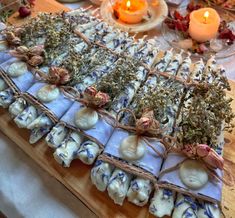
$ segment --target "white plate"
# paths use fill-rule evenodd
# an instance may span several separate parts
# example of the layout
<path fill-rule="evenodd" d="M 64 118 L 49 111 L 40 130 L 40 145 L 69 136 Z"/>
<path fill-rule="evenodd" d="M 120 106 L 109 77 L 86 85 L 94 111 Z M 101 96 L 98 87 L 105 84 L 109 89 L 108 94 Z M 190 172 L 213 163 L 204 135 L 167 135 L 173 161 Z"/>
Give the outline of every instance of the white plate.
<path fill-rule="evenodd" d="M 151 16 L 149 20 L 143 21 L 137 24 L 128 24 L 121 21 L 117 19 L 116 18 L 113 14 L 113 9 L 110 0 L 104 0 L 101 5 L 100 12 L 101 10 L 101 15 L 104 20 L 111 25 L 121 29 L 128 32 L 136 32 L 134 33 L 147 31 L 151 29 L 152 29 L 163 22 L 163 21 L 166 17 L 168 13 L 168 7 L 165 1 L 163 0 L 158 0 L 159 4 L 156 6 L 149 4 L 148 12 Z"/>

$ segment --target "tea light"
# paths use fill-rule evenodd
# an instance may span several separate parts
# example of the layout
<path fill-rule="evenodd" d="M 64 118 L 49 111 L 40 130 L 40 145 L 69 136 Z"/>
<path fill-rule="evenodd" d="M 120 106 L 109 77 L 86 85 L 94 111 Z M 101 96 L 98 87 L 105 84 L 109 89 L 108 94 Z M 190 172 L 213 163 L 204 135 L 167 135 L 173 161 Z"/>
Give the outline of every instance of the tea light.
<path fill-rule="evenodd" d="M 220 18 L 218 14 L 215 9 L 209 8 L 203 8 L 194 11 L 190 13 L 189 34 L 194 40 L 195 40 L 199 42 L 204 42 L 212 39 L 216 37 L 220 23 Z"/>
<path fill-rule="evenodd" d="M 148 4 L 146 0 L 122 0 L 120 3 L 120 1 L 115 4 L 114 10 L 117 14 L 118 18 L 122 21 L 126 23 L 133 24 L 139 23 L 145 17 L 143 16 L 147 16 L 147 14 Z"/>

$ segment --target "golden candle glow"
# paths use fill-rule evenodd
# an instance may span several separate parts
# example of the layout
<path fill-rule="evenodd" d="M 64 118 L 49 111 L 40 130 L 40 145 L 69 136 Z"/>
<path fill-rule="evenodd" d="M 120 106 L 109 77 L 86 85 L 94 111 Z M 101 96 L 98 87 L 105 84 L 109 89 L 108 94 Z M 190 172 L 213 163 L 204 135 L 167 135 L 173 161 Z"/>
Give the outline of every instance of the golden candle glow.
<path fill-rule="evenodd" d="M 146 0 L 119 0 L 121 1 L 117 1 L 115 7 L 114 5 L 114 9 L 117 14 L 119 19 L 125 23 L 134 24 L 141 22 L 141 20 L 145 17 L 143 16 L 147 16 L 147 13 L 148 5 Z"/>
<path fill-rule="evenodd" d="M 204 18 L 205 22 L 204 20 L 205 24 L 207 23 L 207 20 L 209 16 L 209 12 L 207 10 L 204 14 Z"/>
<path fill-rule="evenodd" d="M 217 12 L 212 8 L 201 8 L 190 13 L 189 33 L 192 38 L 193 39 L 199 42 L 204 42 L 212 39 L 216 37 L 220 23 L 220 18 Z"/>
<path fill-rule="evenodd" d="M 129 10 L 131 5 L 131 4 L 130 0 L 128 0 L 126 4 L 127 8 L 127 10 Z"/>

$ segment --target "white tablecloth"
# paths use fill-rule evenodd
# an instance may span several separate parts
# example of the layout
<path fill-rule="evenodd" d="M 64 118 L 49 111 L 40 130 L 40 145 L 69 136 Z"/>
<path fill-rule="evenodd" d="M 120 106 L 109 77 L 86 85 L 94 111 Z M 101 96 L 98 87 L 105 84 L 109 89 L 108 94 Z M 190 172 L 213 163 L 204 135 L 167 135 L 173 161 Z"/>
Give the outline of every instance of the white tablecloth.
<path fill-rule="evenodd" d="M 2 134 L 0 132 L 0 210 L 10 218 L 19 218 L 23 217 L 28 218 L 70 218 L 80 217 L 89 218 L 94 216 L 88 209 L 61 184 L 51 177 L 45 172 L 18 148 L 18 147 Z M 228 77 L 235 80 L 235 71 L 233 71 L 234 67 L 234 57 L 224 60 L 223 61 L 228 71 Z M 77 9 L 80 5 L 85 6 L 90 4 L 88 0 L 80 3 L 69 4 L 65 4 L 72 9 Z M 160 31 L 154 30 L 158 33 Z"/>
<path fill-rule="evenodd" d="M 0 132 L 0 210 L 10 218 L 76 218 L 74 217 L 88 218 L 95 217 L 85 205 L 72 194 L 61 184 L 42 169 L 16 145 Z"/>

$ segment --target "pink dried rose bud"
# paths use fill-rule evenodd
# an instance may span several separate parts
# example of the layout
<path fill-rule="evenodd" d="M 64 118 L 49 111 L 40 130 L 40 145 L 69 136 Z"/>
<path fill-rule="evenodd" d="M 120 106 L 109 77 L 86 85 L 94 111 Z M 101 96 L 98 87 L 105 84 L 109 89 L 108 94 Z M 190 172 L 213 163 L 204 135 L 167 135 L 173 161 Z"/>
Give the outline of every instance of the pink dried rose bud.
<path fill-rule="evenodd" d="M 95 101 L 97 106 L 102 107 L 109 102 L 110 99 L 108 94 L 102 92 L 98 92 L 95 96 Z"/>
<path fill-rule="evenodd" d="M 69 72 L 65 69 L 61 69 L 60 72 L 60 84 L 64 84 L 63 85 L 69 82 L 71 78 Z"/>
<path fill-rule="evenodd" d="M 36 56 L 31 57 L 30 60 L 29 59 L 27 63 L 32 66 L 35 67 L 41 65 L 44 61 L 43 57 L 39 56 L 36 55 Z"/>
<path fill-rule="evenodd" d="M 37 45 L 39 46 L 35 46 L 29 49 L 29 53 L 32 55 L 39 55 L 40 56 L 44 54 L 44 45 Z"/>
<path fill-rule="evenodd" d="M 216 169 L 218 168 L 222 170 L 224 165 L 224 159 L 220 155 L 216 153 L 216 151 L 211 148 L 207 145 L 203 144 L 199 144 L 197 147 L 197 153 L 207 164 Z"/>
<path fill-rule="evenodd" d="M 20 54 L 26 54 L 30 51 L 29 50 L 26 46 L 20 46 L 16 48 L 16 52 L 18 52 Z"/>
<path fill-rule="evenodd" d="M 216 169 L 218 168 L 222 170 L 223 168 L 224 162 L 223 158 L 219 155 L 211 148 L 208 145 L 204 144 L 200 144 L 196 145 L 185 145 L 183 150 L 182 151 L 187 157 L 192 158 L 198 158 L 202 159 L 205 163 L 211 167 Z"/>
<path fill-rule="evenodd" d="M 84 92 L 84 94 L 88 96 L 92 96 L 95 97 L 97 93 L 97 92 L 96 88 L 91 86 L 91 87 L 86 88 Z"/>
<path fill-rule="evenodd" d="M 63 85 L 70 81 L 71 78 L 69 73 L 66 69 L 58 67 L 51 67 L 49 71 L 49 76 L 52 83 L 60 85 L 64 84 Z"/>
<path fill-rule="evenodd" d="M 208 145 L 204 144 L 198 144 L 196 147 L 196 152 L 198 156 L 203 158 L 204 157 L 208 156 L 209 152 L 210 154 L 211 149 Z"/>
<path fill-rule="evenodd" d="M 153 120 L 147 117 L 144 117 L 140 118 L 138 121 L 137 119 L 136 126 L 137 126 L 142 129 L 149 129 L 151 126 L 153 122 Z"/>

